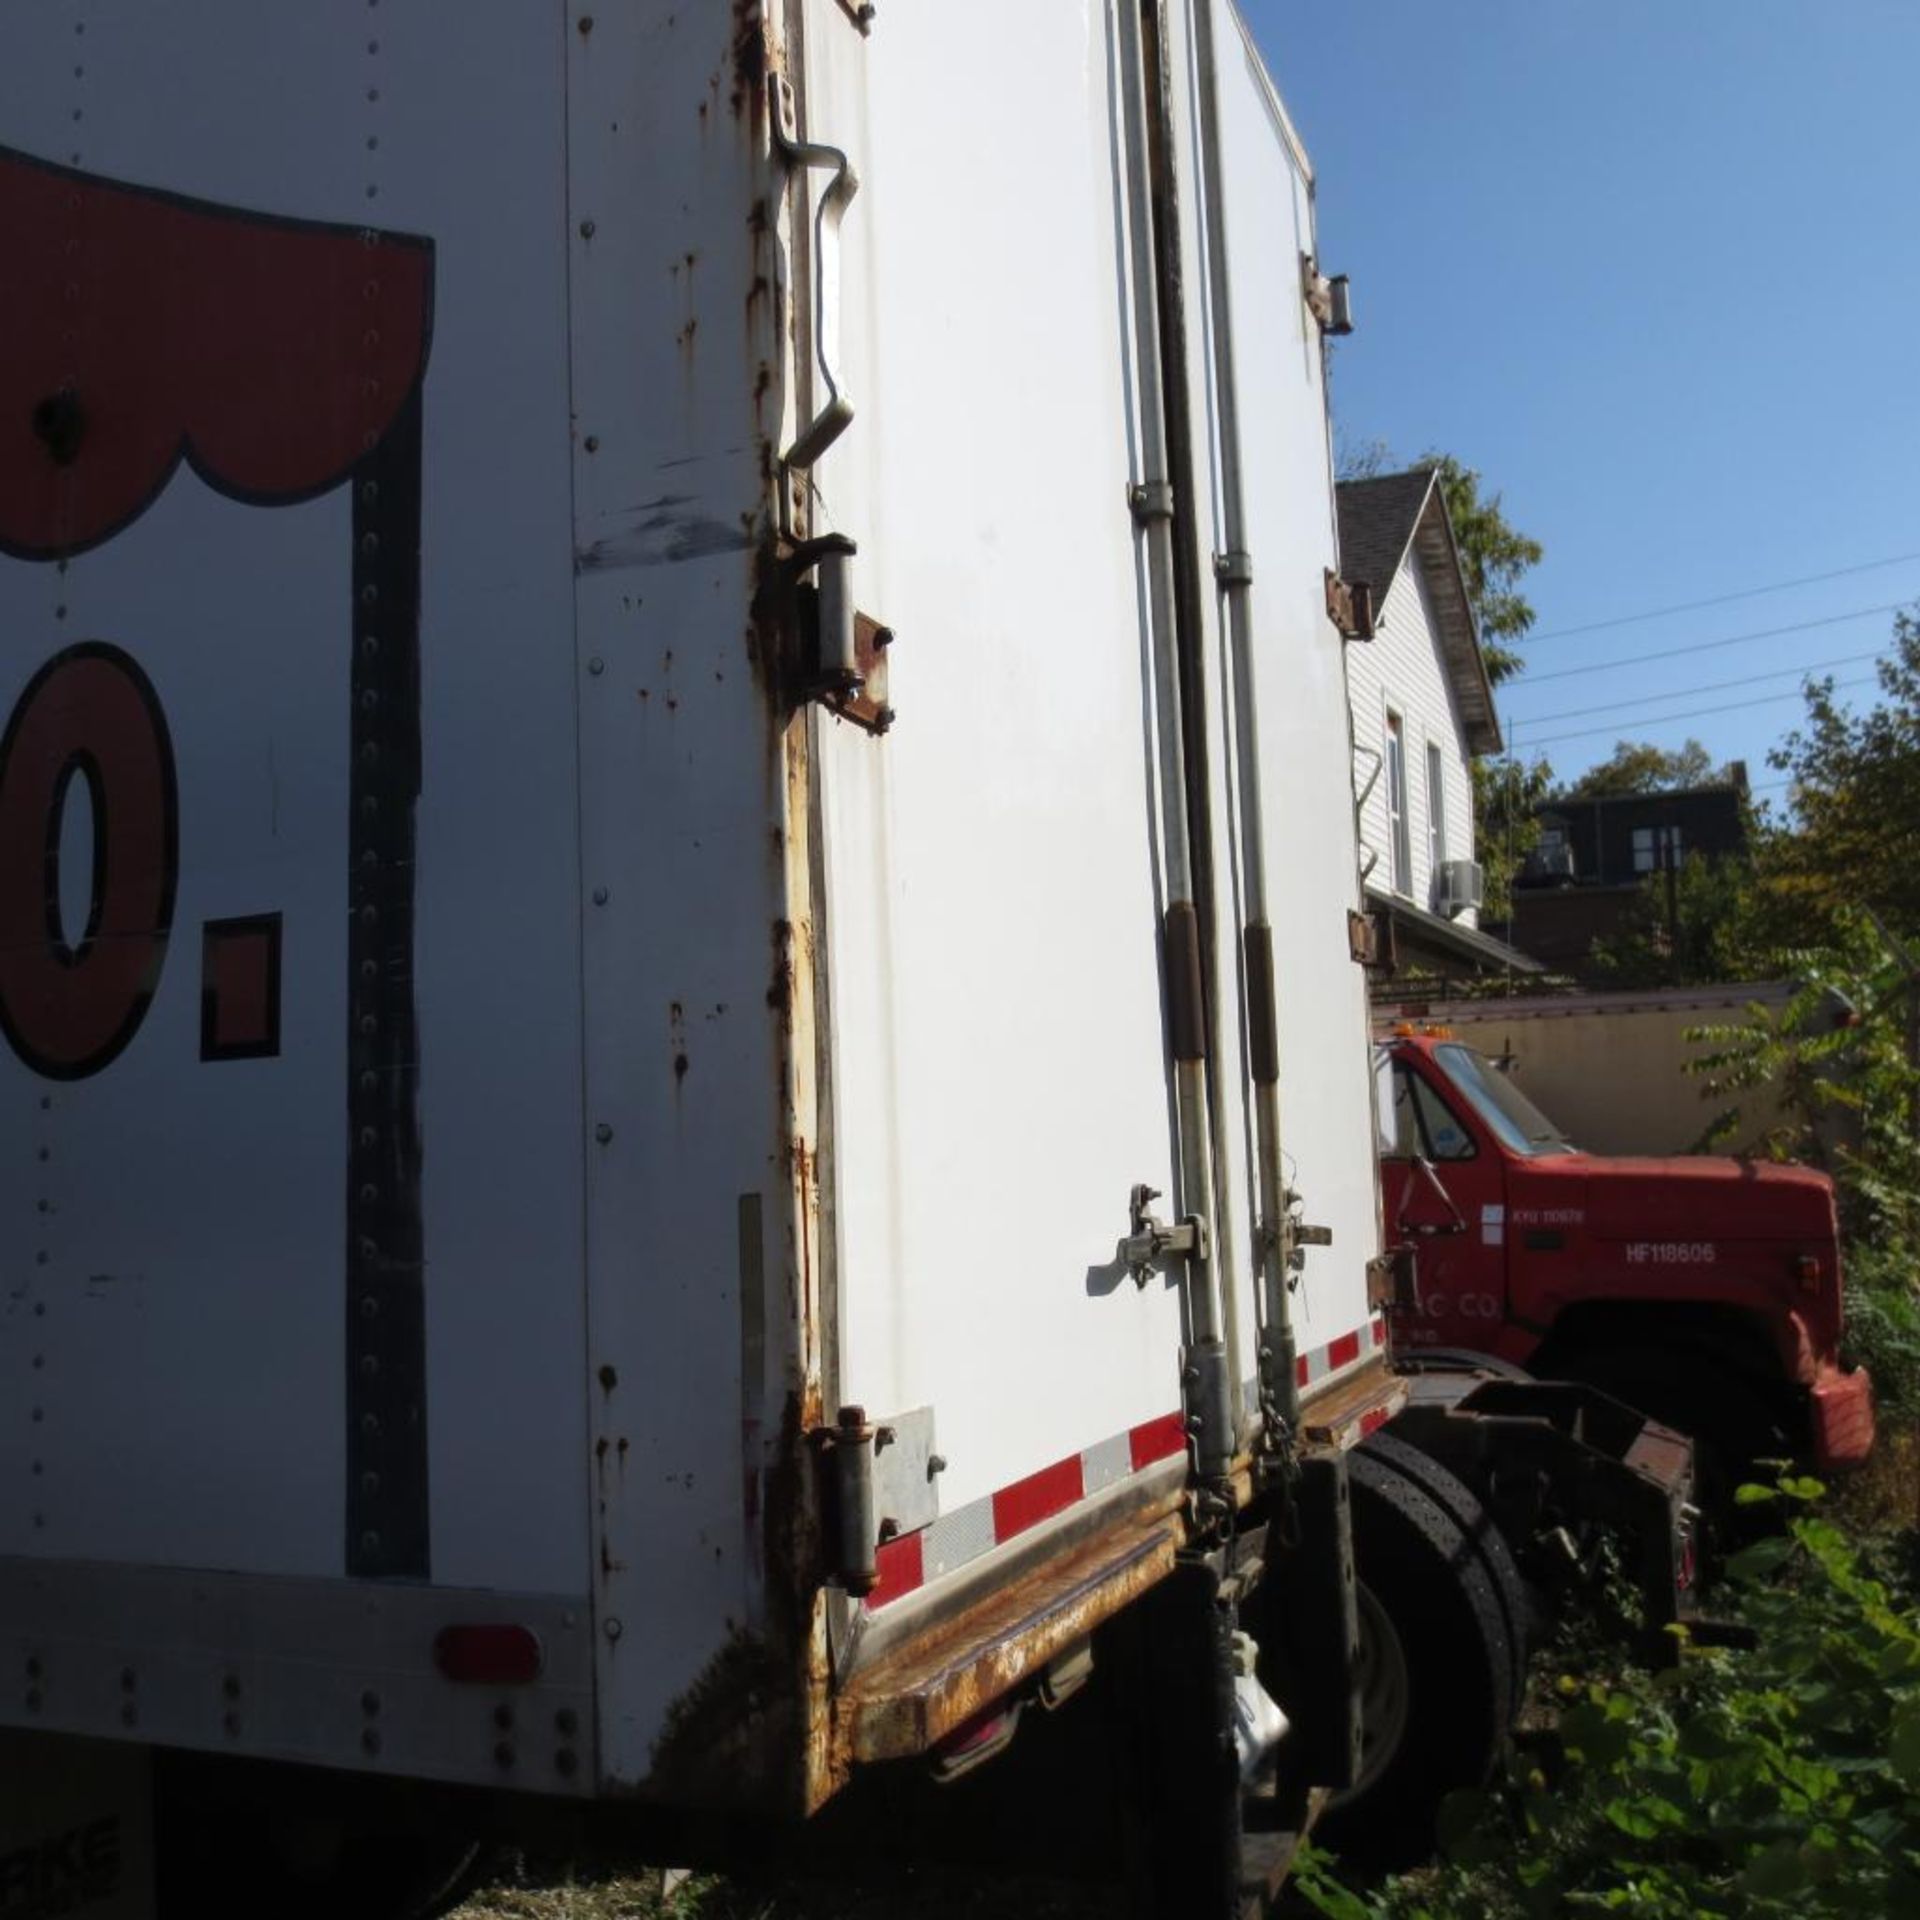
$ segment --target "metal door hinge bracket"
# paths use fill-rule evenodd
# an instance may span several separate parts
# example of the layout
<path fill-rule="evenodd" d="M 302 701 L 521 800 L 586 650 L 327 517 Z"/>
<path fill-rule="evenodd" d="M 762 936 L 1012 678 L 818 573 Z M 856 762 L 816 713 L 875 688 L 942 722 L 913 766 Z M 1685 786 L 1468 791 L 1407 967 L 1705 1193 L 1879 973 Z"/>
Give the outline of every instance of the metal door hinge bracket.
<path fill-rule="evenodd" d="M 820 1459 L 828 1582 L 859 1598 L 873 1591 L 878 1581 L 878 1551 L 885 1542 L 923 1529 L 940 1516 L 938 1481 L 948 1462 L 936 1451 L 933 1408 L 924 1406 L 874 1423 L 860 1405 L 840 1408 L 835 1425 L 813 1430 L 811 1439 Z"/>
<path fill-rule="evenodd" d="M 1123 1244 L 1124 1260 L 1137 1286 L 1145 1287 L 1156 1265 L 1168 1255 L 1179 1255 L 1204 1261 L 1210 1256 L 1206 1222 L 1191 1214 L 1173 1225 L 1160 1220 L 1149 1211 L 1151 1202 L 1161 1197 L 1158 1191 L 1143 1183 L 1134 1185 L 1130 1197 L 1130 1235 Z"/>
<path fill-rule="evenodd" d="M 896 717 L 887 697 L 887 660 L 895 637 L 893 630 L 854 607 L 851 567 L 859 549 L 848 535 L 832 533 L 786 545 L 768 568 L 756 610 L 761 617 L 797 631 L 797 651 L 785 680 L 789 697 L 795 704 L 817 700 L 848 721 L 876 735 L 887 733 Z"/>
<path fill-rule="evenodd" d="M 839 0 L 840 8 L 865 37 L 871 34 L 878 10 L 874 0 Z"/>
<path fill-rule="evenodd" d="M 1345 639 L 1370 642 L 1376 635 L 1374 589 L 1366 582 L 1344 580 L 1330 568 L 1324 572 L 1326 609 L 1330 619 Z"/>
<path fill-rule="evenodd" d="M 1417 1304 L 1415 1281 L 1415 1252 L 1411 1246 L 1401 1245 L 1369 1258 L 1366 1267 L 1368 1305 L 1371 1310 L 1398 1309 L 1411 1311 Z"/>
<path fill-rule="evenodd" d="M 1223 588 L 1250 587 L 1253 579 L 1253 565 L 1251 555 L 1240 549 L 1216 554 L 1212 562 L 1216 580 Z"/>
<path fill-rule="evenodd" d="M 1350 957 L 1358 964 L 1386 973 L 1394 972 L 1398 961 L 1392 920 L 1384 914 L 1349 910 L 1347 915 Z"/>
<path fill-rule="evenodd" d="M 1347 275 L 1323 275 L 1314 256 L 1303 252 L 1300 257 L 1302 296 L 1309 311 L 1323 332 L 1337 337 L 1351 334 L 1353 330 L 1349 280 Z"/>

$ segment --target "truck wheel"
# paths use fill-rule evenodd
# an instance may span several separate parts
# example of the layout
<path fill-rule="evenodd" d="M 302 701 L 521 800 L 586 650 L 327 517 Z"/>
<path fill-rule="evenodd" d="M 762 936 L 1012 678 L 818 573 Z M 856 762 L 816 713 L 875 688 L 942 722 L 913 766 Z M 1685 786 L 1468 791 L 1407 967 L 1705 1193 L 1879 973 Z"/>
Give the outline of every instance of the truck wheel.
<path fill-rule="evenodd" d="M 1421 1455 L 1419 1480 L 1439 1475 L 1452 1482 L 1446 1506 L 1398 1465 L 1363 1447 L 1351 1457 L 1350 1478 L 1361 1631 L 1362 1759 L 1359 1780 L 1333 1802 L 1320 1830 L 1327 1845 L 1346 1857 L 1382 1867 L 1411 1864 L 1432 1851 L 1435 1813 L 1447 1792 L 1485 1784 L 1499 1759 L 1517 1707 L 1523 1650 L 1516 1647 L 1498 1577 L 1476 1539 L 1493 1534 L 1469 1489 Z M 1455 1514 L 1479 1515 L 1470 1531 Z"/>
<path fill-rule="evenodd" d="M 1474 1492 L 1452 1470 L 1388 1429 L 1373 1434 L 1361 1450 L 1388 1465 L 1433 1499 L 1470 1541 L 1493 1585 L 1507 1632 L 1512 1696 L 1517 1705 L 1525 1691 L 1527 1663 L 1539 1623 L 1539 1609 L 1505 1536 Z"/>

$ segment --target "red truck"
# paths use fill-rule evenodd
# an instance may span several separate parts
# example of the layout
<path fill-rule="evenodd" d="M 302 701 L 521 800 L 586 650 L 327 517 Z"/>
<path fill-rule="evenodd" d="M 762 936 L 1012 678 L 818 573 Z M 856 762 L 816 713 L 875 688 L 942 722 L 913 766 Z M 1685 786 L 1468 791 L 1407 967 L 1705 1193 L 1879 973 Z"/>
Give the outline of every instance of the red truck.
<path fill-rule="evenodd" d="M 1400 1024 L 1379 1049 L 1382 1191 L 1388 1241 L 1417 1246 L 1413 1289 L 1392 1314 L 1399 1350 L 1464 1349 L 1489 1354 L 1545 1377 L 1593 1384 L 1696 1438 L 1707 1493 L 1759 1458 L 1794 1453 L 1825 1471 L 1858 1464 L 1870 1451 L 1875 1424 L 1870 1376 L 1842 1363 L 1843 1292 L 1833 1183 L 1814 1169 L 1711 1156 L 1602 1157 L 1579 1150 L 1495 1062 L 1437 1026 Z"/>

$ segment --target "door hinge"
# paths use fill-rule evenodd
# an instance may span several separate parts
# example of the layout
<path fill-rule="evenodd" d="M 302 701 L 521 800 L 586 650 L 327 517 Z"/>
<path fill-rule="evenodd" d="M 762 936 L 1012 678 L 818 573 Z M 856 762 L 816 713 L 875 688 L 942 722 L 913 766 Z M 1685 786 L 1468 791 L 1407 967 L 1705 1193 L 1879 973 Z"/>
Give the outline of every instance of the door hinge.
<path fill-rule="evenodd" d="M 888 698 L 889 662 L 894 630 L 855 608 L 851 582 L 851 565 L 856 549 L 844 536 L 827 536 L 795 550 L 798 555 L 812 548 L 830 548 L 814 570 L 814 585 L 798 587 L 796 608 L 800 635 L 800 661 L 794 692 L 799 699 L 817 699 L 840 717 L 878 736 L 890 731 L 896 716 Z"/>
<path fill-rule="evenodd" d="M 1390 914 L 1349 910 L 1347 918 L 1350 956 L 1357 964 L 1389 974 L 1398 968 L 1394 925 Z"/>
<path fill-rule="evenodd" d="M 1326 612 L 1344 639 L 1371 641 L 1376 634 L 1374 589 L 1366 582 L 1344 580 L 1330 568 L 1324 572 Z"/>
<path fill-rule="evenodd" d="M 1370 1311 L 1392 1309 L 1411 1310 L 1417 1303 L 1415 1283 L 1415 1250 L 1410 1246 L 1402 1244 L 1370 1258 L 1366 1264 L 1367 1295 Z"/>
<path fill-rule="evenodd" d="M 819 1458 L 827 1582 L 858 1598 L 872 1592 L 877 1584 L 879 1547 L 900 1536 L 920 1531 L 939 1517 L 938 1481 L 948 1462 L 936 1451 L 933 1408 L 923 1407 L 873 1423 L 860 1405 L 842 1406 L 834 1425 L 815 1429 L 810 1436 Z"/>

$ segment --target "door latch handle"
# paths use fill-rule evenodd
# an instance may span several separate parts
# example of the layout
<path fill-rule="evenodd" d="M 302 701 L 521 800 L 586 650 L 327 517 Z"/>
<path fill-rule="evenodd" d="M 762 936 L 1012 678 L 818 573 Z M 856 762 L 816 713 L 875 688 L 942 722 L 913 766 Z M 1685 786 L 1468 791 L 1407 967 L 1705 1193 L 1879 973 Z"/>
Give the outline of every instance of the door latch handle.
<path fill-rule="evenodd" d="M 1192 1214 L 1171 1225 L 1151 1214 L 1150 1204 L 1162 1195 L 1143 1182 L 1133 1187 L 1130 1198 L 1130 1236 L 1122 1243 L 1123 1258 L 1137 1286 L 1144 1288 L 1159 1260 L 1172 1253 L 1202 1260 L 1208 1259 L 1209 1247 L 1206 1223 Z"/>
<path fill-rule="evenodd" d="M 854 411 L 840 373 L 840 229 L 847 207 L 860 188 L 858 177 L 846 152 L 832 145 L 803 139 L 799 134 L 797 102 L 792 85 L 784 75 L 774 74 L 768 80 L 771 129 L 779 150 L 791 167 L 832 169 L 832 178 L 821 192 L 815 210 L 813 335 L 816 366 L 825 394 L 824 403 L 802 428 L 783 458 L 789 468 L 810 469 L 852 421 Z"/>

